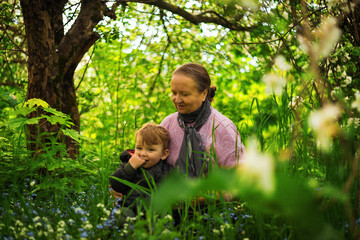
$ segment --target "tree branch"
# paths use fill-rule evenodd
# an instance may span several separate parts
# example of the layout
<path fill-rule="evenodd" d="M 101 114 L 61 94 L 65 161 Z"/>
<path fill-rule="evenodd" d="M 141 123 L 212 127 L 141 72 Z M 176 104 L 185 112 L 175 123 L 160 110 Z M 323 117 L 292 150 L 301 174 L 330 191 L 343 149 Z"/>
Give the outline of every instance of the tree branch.
<path fill-rule="evenodd" d="M 125 7 L 127 6 L 127 4 L 122 2 L 123 1 L 116 0 L 114 4 L 111 7 L 111 9 L 107 8 L 105 4 L 105 2 L 101 2 L 103 3 L 105 8 L 104 15 L 109 17 L 114 20 L 116 19 L 116 11 L 117 7 L 121 4 Z"/>
<path fill-rule="evenodd" d="M 67 33 L 63 38 L 60 43 L 58 47 L 59 57 L 59 65 L 63 70 L 65 74 L 73 72 L 76 68 L 83 56 L 96 41 L 100 38 L 99 34 L 93 31 L 94 27 L 103 19 L 104 5 L 97 0 L 82 0 L 81 4 L 81 8 L 78 16 L 75 22 Z"/>
<path fill-rule="evenodd" d="M 129 2 L 133 2 L 142 3 L 158 7 L 158 8 L 169 11 L 182 17 L 192 23 L 196 25 L 203 23 L 213 23 L 222 26 L 231 30 L 240 31 L 249 31 L 255 28 L 257 26 L 243 26 L 237 23 L 231 22 L 224 17 L 214 11 L 209 10 L 196 15 L 190 13 L 182 8 L 162 0 L 117 0 L 117 2 L 125 3 Z M 211 16 L 207 16 L 210 14 Z"/>
<path fill-rule="evenodd" d="M 85 65 L 85 69 L 79 82 L 76 88 L 75 87 L 75 91 L 77 91 L 81 84 L 84 78 L 86 73 L 91 60 L 92 60 L 93 54 L 94 54 L 96 45 L 94 45 L 93 50 L 88 61 L 87 62 L 86 67 Z"/>
<path fill-rule="evenodd" d="M 5 28 L 1 22 L 0 24 L 2 25 L 0 25 L 2 30 L 3 30 L 5 34 L 11 42 L 18 50 L 26 55 L 28 55 L 28 53 L 17 44 L 11 37 L 8 33 L 6 27 Z"/>

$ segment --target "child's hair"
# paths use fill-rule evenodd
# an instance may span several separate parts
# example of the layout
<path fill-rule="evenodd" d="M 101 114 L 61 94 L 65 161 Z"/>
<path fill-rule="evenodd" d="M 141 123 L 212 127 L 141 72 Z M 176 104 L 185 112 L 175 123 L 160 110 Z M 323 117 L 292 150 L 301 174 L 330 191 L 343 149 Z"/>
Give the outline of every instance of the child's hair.
<path fill-rule="evenodd" d="M 162 144 L 164 150 L 169 148 L 170 140 L 170 135 L 167 129 L 160 125 L 159 125 L 152 123 L 147 123 L 142 126 L 142 128 L 137 131 L 136 131 L 135 135 L 136 139 L 138 135 L 141 135 L 142 137 L 143 142 L 149 145 L 151 145 Z"/>

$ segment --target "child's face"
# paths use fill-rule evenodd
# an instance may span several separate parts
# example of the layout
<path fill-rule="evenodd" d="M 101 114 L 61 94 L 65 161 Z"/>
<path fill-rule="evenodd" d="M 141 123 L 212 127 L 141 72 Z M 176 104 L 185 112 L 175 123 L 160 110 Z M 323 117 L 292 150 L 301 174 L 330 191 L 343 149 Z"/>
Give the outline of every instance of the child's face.
<path fill-rule="evenodd" d="M 135 154 L 136 155 L 137 155 L 144 160 L 145 160 L 145 163 L 141 166 L 144 168 L 148 168 L 152 167 L 157 164 L 160 160 L 165 160 L 167 157 L 169 153 L 168 149 L 164 150 L 162 144 L 148 145 L 144 142 L 142 136 L 139 134 L 136 139 Z"/>

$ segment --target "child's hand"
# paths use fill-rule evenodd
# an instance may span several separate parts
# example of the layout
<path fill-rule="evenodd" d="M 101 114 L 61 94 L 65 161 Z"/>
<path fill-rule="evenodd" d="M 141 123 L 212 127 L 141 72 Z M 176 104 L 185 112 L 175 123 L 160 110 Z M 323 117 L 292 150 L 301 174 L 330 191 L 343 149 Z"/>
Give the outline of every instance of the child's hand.
<path fill-rule="evenodd" d="M 129 161 L 130 165 L 135 169 L 137 169 L 141 167 L 145 162 L 145 160 L 141 158 L 139 157 L 141 156 L 139 156 L 135 154 L 135 155 L 132 156 Z"/>

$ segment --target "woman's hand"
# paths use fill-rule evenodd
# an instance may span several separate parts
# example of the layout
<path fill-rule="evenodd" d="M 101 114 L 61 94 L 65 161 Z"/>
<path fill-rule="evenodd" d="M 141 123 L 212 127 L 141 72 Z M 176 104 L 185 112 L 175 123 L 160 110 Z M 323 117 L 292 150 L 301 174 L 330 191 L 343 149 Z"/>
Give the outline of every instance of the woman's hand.
<path fill-rule="evenodd" d="M 145 162 L 145 160 L 141 158 L 140 157 L 140 156 L 136 154 L 132 156 L 129 161 L 130 165 L 135 169 L 137 169 L 141 167 Z"/>
<path fill-rule="evenodd" d="M 112 189 L 110 184 L 109 187 L 110 188 L 111 188 L 110 192 L 110 193 L 115 199 L 122 198 L 123 194 L 116 191 Z"/>

